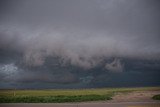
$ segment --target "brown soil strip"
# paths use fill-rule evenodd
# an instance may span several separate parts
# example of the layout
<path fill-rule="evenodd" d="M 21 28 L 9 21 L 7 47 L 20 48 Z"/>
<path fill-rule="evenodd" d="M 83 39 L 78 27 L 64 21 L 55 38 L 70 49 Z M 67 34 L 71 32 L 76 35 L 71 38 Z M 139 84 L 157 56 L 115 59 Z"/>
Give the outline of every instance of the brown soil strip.
<path fill-rule="evenodd" d="M 160 94 L 160 91 L 133 91 L 135 92 L 123 93 L 116 93 L 114 97 L 112 98 L 114 99 L 108 102 L 153 102 L 157 100 L 153 100 L 152 97 L 155 95 Z M 156 101 L 159 102 L 160 102 L 160 101 Z"/>

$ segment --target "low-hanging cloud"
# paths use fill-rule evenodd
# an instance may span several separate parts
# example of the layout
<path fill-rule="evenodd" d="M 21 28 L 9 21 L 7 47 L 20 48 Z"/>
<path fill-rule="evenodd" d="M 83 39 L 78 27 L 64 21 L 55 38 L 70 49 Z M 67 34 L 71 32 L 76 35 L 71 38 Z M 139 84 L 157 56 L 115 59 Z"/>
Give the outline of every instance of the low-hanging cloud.
<path fill-rule="evenodd" d="M 112 72 L 123 72 L 124 68 L 124 65 L 121 61 L 120 63 L 120 59 L 114 59 L 114 61 L 110 63 L 107 63 L 105 66 L 106 69 Z"/>
<path fill-rule="evenodd" d="M 24 0 L 22 1 L 16 0 L 15 2 L 7 3 L 6 4 L 8 7 L 5 12 L 1 12 L 2 17 L 0 20 L 0 50 L 12 50 L 17 51 L 23 54 L 23 64 L 30 66 L 40 66 L 44 64 L 47 57 L 59 57 L 62 64 L 68 63 L 72 65 L 78 66 L 86 69 L 94 67 L 100 63 L 105 59 L 111 57 L 117 57 L 149 59 L 159 59 L 160 54 L 159 31 L 159 16 L 160 18 L 159 9 L 159 2 L 156 0 L 150 1 L 152 0 L 140 1 L 136 0 L 130 2 L 126 0 L 111 0 L 105 1 L 103 0 L 90 2 L 89 0 L 85 1 L 70 0 L 66 1 L 38 1 L 38 3 L 35 1 L 28 1 Z"/>

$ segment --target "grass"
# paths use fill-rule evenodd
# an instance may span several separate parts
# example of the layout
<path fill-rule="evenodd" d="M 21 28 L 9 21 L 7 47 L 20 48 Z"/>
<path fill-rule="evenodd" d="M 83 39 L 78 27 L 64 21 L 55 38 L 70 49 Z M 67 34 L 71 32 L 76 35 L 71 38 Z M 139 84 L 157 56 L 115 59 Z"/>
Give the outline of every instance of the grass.
<path fill-rule="evenodd" d="M 75 102 L 90 101 L 106 100 L 112 99 L 111 98 L 111 97 L 104 95 L 80 95 L 76 96 L 38 96 L 40 97 L 36 96 L 24 96 L 8 97 L 0 97 L 0 102 L 3 103 L 18 103 L 16 102 L 21 103 L 40 103 L 38 102 L 45 103 L 55 103 L 70 102 Z"/>
<path fill-rule="evenodd" d="M 155 100 L 160 100 L 160 94 L 156 95 L 155 94 L 152 98 Z"/>
<path fill-rule="evenodd" d="M 55 89 L 47 90 L 0 90 L 0 103 L 53 103 L 70 102 L 74 102 L 91 101 L 108 100 L 112 99 L 112 95 L 113 96 L 117 93 L 128 93 L 134 91 L 151 91 L 160 90 L 160 87 L 143 87 L 141 88 L 111 88 L 93 89 L 68 89 L 64 90 L 60 89 L 60 90 Z"/>

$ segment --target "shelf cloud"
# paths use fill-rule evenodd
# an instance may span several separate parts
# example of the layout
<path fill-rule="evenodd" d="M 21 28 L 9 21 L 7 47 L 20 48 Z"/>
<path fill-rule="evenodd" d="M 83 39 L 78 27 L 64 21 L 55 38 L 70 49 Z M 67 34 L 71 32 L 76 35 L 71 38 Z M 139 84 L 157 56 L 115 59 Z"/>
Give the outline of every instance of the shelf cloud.
<path fill-rule="evenodd" d="M 57 64 L 64 66 L 68 64 L 79 67 L 85 70 L 88 70 L 96 67 L 106 60 L 108 60 L 111 58 L 115 58 L 111 63 L 107 62 L 103 67 L 104 69 L 115 72 L 120 72 L 124 71 L 124 65 L 122 61 L 121 63 L 121 58 L 126 58 L 146 60 L 160 60 L 160 20 L 160 4 L 159 0 L 134 0 L 132 1 L 124 0 L 58 0 L 2 0 L 0 2 L 0 51 L 7 54 L 12 52 L 16 52 L 20 54 L 20 64 L 18 65 L 23 64 L 28 67 L 38 67 L 46 65 L 47 58 L 59 58 Z M 72 74 L 68 74 L 71 81 L 77 81 Z M 13 61 L 8 64 L 14 63 L 17 61 Z"/>

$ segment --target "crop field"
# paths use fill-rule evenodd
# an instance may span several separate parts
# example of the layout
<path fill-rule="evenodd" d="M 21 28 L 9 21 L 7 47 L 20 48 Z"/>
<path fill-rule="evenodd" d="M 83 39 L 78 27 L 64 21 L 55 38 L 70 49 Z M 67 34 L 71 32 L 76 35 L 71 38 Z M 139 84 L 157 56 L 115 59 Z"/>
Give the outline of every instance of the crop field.
<path fill-rule="evenodd" d="M 37 90 L 0 90 L 0 103 L 53 103 L 70 102 L 75 102 L 92 101 L 107 100 L 111 100 L 114 95 L 116 95 L 116 93 L 127 93 L 135 91 L 159 91 L 160 89 L 160 87 L 143 87 L 141 88 L 111 88 L 93 89 L 55 89 Z"/>

